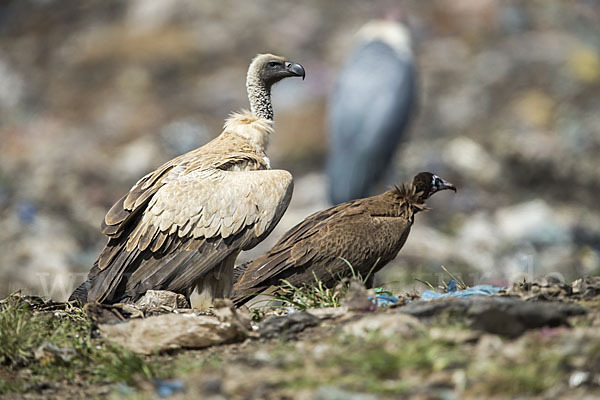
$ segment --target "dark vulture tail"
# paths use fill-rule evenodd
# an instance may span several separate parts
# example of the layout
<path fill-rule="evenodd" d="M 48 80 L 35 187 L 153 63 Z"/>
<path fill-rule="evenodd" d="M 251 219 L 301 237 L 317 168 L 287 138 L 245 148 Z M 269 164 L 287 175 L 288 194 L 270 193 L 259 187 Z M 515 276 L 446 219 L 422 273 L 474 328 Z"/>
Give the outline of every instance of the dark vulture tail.
<path fill-rule="evenodd" d="M 88 294 L 96 277 L 100 271 L 97 265 L 98 261 L 96 261 L 92 267 L 88 276 L 86 280 L 80 285 L 75 289 L 68 299 L 69 302 L 79 302 L 82 306 L 88 302 Z"/>
<path fill-rule="evenodd" d="M 87 303 L 88 292 L 91 287 L 92 283 L 92 279 L 88 279 L 75 289 L 68 299 L 69 302 L 77 302 L 81 305 Z"/>

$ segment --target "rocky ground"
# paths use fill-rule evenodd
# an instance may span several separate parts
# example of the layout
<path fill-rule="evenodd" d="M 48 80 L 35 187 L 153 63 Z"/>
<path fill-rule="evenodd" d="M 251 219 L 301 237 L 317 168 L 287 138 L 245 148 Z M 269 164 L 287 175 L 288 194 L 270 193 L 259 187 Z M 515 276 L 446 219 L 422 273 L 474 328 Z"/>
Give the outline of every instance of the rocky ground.
<path fill-rule="evenodd" d="M 1 334 L 0 399 L 84 398 L 100 396 L 112 398 L 233 399 L 421 399 L 532 398 L 591 399 L 600 396 L 600 277 L 586 277 L 569 285 L 553 282 L 517 283 L 495 295 L 422 301 L 413 295 L 400 296 L 395 305 L 376 308 L 366 297 L 373 294 L 353 283 L 341 301 L 341 306 L 301 310 L 288 308 L 267 309 L 251 315 L 242 310 L 232 311 L 226 302 L 216 306 L 214 316 L 178 309 L 175 303 L 147 303 L 138 307 L 146 317 L 131 315 L 132 306 L 85 308 L 93 323 L 86 318 L 80 319 L 81 311 L 27 297 L 2 301 L 0 315 Z M 27 313 L 49 317 L 50 334 L 18 352 L 9 352 L 5 336 L 18 337 L 21 332 L 15 326 L 7 330 L 5 323 L 15 304 L 27 304 Z M 211 317 L 221 328 L 204 331 L 197 326 L 210 323 Z M 62 327 L 70 317 L 71 338 L 65 340 Z M 138 328 L 142 323 L 149 326 L 144 335 Z M 195 331 L 188 328 L 190 319 L 197 324 Z M 22 330 L 31 322 L 21 320 Z M 164 318 L 170 318 L 166 330 Z M 51 320 L 63 320 L 54 325 Z"/>

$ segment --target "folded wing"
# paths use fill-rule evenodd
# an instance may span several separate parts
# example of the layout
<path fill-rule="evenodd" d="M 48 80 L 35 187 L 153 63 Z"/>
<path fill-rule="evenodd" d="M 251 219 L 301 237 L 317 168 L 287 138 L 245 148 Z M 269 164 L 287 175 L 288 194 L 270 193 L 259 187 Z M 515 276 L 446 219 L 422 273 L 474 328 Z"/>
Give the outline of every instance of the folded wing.
<path fill-rule="evenodd" d="M 288 172 L 280 170 L 228 171 L 213 168 L 190 171 L 181 166 L 167 166 L 141 179 L 136 186 L 113 207 L 106 216 L 103 232 L 111 238 L 92 271 L 93 278 L 88 294 L 88 301 L 110 301 L 134 300 L 150 289 L 169 290 L 189 295 L 196 282 L 228 256 L 253 247 L 271 232 L 287 208 L 292 194 L 292 177 Z"/>

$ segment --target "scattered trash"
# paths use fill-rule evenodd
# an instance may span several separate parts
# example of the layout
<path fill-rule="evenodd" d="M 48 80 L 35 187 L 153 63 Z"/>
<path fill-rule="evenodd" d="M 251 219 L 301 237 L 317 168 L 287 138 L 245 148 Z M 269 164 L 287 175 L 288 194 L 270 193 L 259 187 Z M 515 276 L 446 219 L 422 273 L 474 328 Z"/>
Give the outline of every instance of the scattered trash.
<path fill-rule="evenodd" d="M 33 223 L 37 215 L 37 209 L 34 204 L 28 201 L 23 201 L 16 204 L 16 209 L 20 222 L 28 225 Z"/>
<path fill-rule="evenodd" d="M 158 396 L 163 398 L 168 397 L 181 392 L 185 392 L 185 384 L 183 380 L 179 379 L 175 380 L 154 380 L 153 382 L 155 387 L 155 391 Z"/>
<path fill-rule="evenodd" d="M 490 285 L 478 285 L 461 290 L 459 289 L 459 285 L 457 281 L 453 280 L 448 283 L 446 288 L 449 292 L 445 293 L 439 293 L 432 290 L 425 290 L 421 296 L 421 300 L 428 300 L 442 298 L 466 298 L 474 296 L 488 296 L 499 292 L 506 289 L 507 287 Z"/>
<path fill-rule="evenodd" d="M 191 314 L 193 313 L 181 314 L 171 313 L 149 317 L 144 319 L 134 319 L 119 323 L 100 324 L 99 329 L 102 336 L 109 341 L 116 343 L 136 353 L 147 354 L 181 348 L 200 348 L 229 342 L 238 341 L 253 335 L 249 316 L 243 315 L 235 309 L 229 300 L 215 301 L 214 316 Z"/>
<path fill-rule="evenodd" d="M 393 295 L 381 294 L 376 294 L 374 300 L 373 297 L 369 297 L 369 300 L 373 301 L 376 305 L 377 307 L 388 306 L 392 306 L 397 304 L 400 302 L 399 298 Z"/>

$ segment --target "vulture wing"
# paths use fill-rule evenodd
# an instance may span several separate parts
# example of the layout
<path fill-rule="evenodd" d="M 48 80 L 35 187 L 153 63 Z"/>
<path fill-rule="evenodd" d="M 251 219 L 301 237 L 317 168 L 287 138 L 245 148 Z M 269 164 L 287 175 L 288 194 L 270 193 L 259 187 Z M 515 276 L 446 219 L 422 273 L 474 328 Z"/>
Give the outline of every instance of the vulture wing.
<path fill-rule="evenodd" d="M 228 171 L 214 168 L 189 170 L 184 166 L 165 166 L 140 180 L 129 193 L 116 204 L 106 216 L 103 231 L 111 238 L 91 272 L 92 281 L 88 294 L 88 301 L 120 301 L 124 299 L 136 299 L 150 289 L 161 289 L 190 294 L 195 282 L 228 256 L 253 247 L 271 232 L 285 211 L 290 201 L 293 186 L 291 174 L 283 170 Z"/>
<path fill-rule="evenodd" d="M 356 272 L 365 277 L 376 263 L 379 268 L 395 257 L 407 238 L 410 230 L 411 220 L 405 216 L 388 216 L 370 212 L 362 200 L 349 202 L 315 213 L 286 233 L 268 253 L 244 267 L 235 283 L 232 296 L 237 304 L 243 303 L 247 298 L 264 290 L 273 285 L 279 285 L 281 280 L 285 279 L 296 285 L 313 282 L 315 277 L 328 286 L 332 286 L 341 276 L 350 276 L 351 270 L 342 257 L 350 262 Z"/>

